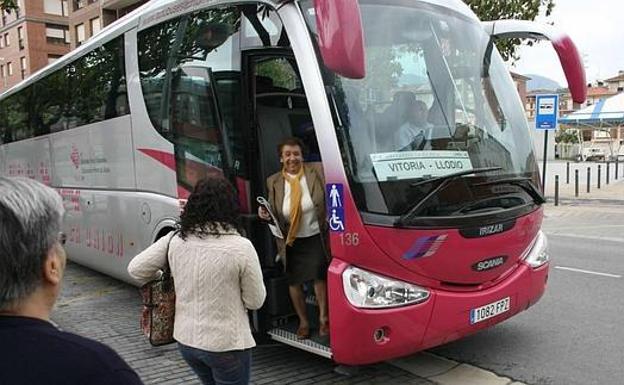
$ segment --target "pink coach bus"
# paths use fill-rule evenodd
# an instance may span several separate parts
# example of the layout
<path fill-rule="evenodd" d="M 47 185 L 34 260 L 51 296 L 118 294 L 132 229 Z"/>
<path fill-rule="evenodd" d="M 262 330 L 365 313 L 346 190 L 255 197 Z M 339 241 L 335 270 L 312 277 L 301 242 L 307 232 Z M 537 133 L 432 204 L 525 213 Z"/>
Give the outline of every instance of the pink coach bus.
<path fill-rule="evenodd" d="M 26 175 L 57 188 L 66 202 L 67 251 L 73 260 L 132 283 L 125 269 L 132 256 L 173 228 L 181 206 L 198 178 L 211 173 L 223 173 L 237 185 L 246 233 L 259 251 L 269 295 L 265 307 L 249 316 L 256 332 L 348 365 L 363 364 L 394 358 L 446 343 L 502 322 L 538 302 L 547 285 L 549 265 L 546 236 L 540 231 L 544 202 L 529 128 L 517 90 L 494 44 L 498 37 L 527 37 L 551 40 L 563 66 L 574 101 L 583 102 L 586 93 L 583 67 L 572 41 L 550 27 L 522 21 L 481 22 L 460 0 L 304 0 L 298 1 L 154 0 L 104 30 L 77 49 L 0 96 L 0 174 Z M 257 219 L 255 197 L 266 194 L 265 178 L 279 170 L 276 144 L 286 136 L 298 136 L 309 149 L 306 160 L 323 164 L 332 258 L 328 273 L 330 337 L 299 340 L 282 268 L 275 260 L 275 248 L 269 229 Z"/>

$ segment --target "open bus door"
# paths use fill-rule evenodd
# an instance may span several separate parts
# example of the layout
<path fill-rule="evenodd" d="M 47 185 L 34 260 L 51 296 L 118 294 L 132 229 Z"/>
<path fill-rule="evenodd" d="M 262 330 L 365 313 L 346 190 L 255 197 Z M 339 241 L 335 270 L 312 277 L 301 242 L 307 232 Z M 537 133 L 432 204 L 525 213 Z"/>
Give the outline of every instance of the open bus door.
<path fill-rule="evenodd" d="M 267 198 L 266 183 L 267 177 L 281 170 L 277 148 L 279 143 L 287 137 L 297 137 L 302 140 L 307 148 L 305 159 L 306 163 L 320 163 L 320 155 L 308 104 L 294 56 L 291 50 L 283 48 L 263 48 L 243 52 L 244 96 L 248 109 L 248 119 L 251 123 L 250 139 L 253 155 L 249 157 L 252 172 L 251 185 L 251 197 L 263 196 Z M 329 339 L 312 334 L 310 339 L 298 340 L 296 336 L 298 321 L 288 294 L 288 285 L 283 269 L 282 263 L 276 260 L 277 248 L 267 225 L 256 220 L 248 223 L 248 235 L 258 252 L 263 270 L 267 292 L 267 298 L 262 309 L 252 315 L 255 331 L 266 332 L 272 339 L 330 358 Z M 307 312 L 312 327 L 314 328 L 318 312 L 311 284 L 306 293 Z"/>

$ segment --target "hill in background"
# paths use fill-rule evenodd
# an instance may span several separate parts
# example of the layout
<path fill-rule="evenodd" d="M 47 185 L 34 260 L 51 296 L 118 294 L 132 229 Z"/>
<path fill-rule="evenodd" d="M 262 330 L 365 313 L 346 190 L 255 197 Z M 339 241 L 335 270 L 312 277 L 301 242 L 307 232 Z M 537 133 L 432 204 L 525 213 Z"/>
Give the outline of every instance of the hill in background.
<path fill-rule="evenodd" d="M 527 82 L 527 91 L 540 90 L 551 90 L 555 91 L 560 89 L 563 87 L 559 83 L 549 78 L 543 76 L 532 74 L 526 74 L 525 76 L 532 78 Z"/>

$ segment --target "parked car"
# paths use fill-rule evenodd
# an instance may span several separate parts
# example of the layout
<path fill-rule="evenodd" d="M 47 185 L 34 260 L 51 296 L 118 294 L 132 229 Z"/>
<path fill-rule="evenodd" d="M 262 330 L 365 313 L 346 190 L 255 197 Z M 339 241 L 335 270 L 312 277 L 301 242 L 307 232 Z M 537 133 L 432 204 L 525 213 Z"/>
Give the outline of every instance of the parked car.
<path fill-rule="evenodd" d="M 602 148 L 594 147 L 590 147 L 588 148 L 583 148 L 582 153 L 577 156 L 577 160 L 588 161 L 604 161 L 606 158 L 605 152 Z"/>
<path fill-rule="evenodd" d="M 607 158 L 608 161 L 617 161 L 621 162 L 624 161 L 624 153 L 620 153 L 618 154 L 608 155 Z"/>

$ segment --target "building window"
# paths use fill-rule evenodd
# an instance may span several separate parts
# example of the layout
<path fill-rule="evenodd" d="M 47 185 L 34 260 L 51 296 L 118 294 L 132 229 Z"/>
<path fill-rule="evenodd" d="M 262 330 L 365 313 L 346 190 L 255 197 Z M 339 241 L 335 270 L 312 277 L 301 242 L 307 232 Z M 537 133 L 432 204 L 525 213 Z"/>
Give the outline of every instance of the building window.
<path fill-rule="evenodd" d="M 9 33 L 5 33 L 4 38 L 4 43 L 6 47 L 9 47 L 10 45 L 10 40 Z"/>
<path fill-rule="evenodd" d="M 13 69 L 12 62 L 8 62 L 7 65 L 8 72 L 8 76 L 12 76 L 13 74 Z"/>
<path fill-rule="evenodd" d="M 69 36 L 69 27 L 67 26 L 50 24 L 46 24 L 46 38 L 48 43 L 55 44 L 69 44 L 70 41 Z"/>
<path fill-rule="evenodd" d="M 74 0 L 74 11 L 81 9 L 93 3 L 97 2 L 97 0 Z"/>
<path fill-rule="evenodd" d="M 60 55 L 48 54 L 47 59 L 48 57 L 48 64 L 50 64 L 54 62 L 62 57 L 62 55 Z"/>
<path fill-rule="evenodd" d="M 65 8 L 62 0 L 44 0 L 44 13 L 54 15 L 63 16 L 67 16 L 67 14 L 65 14 Z"/>
<path fill-rule="evenodd" d="M 17 31 L 18 33 L 18 39 L 19 49 L 21 50 L 25 48 L 24 35 L 23 27 L 18 27 Z"/>
<path fill-rule="evenodd" d="M 2 78 L 6 77 L 5 66 L 3 63 L 1 66 L 0 64 L 0 75 Z"/>
<path fill-rule="evenodd" d="M 26 72 L 27 66 L 26 57 L 21 57 L 20 59 L 20 63 L 21 77 L 23 80 L 26 76 Z"/>
<path fill-rule="evenodd" d="M 90 20 L 91 32 L 91 34 L 92 36 L 96 34 L 101 30 L 101 25 L 99 16 Z"/>
<path fill-rule="evenodd" d="M 78 24 L 76 27 L 76 33 L 77 45 L 81 45 L 86 39 L 85 28 L 84 24 Z"/>

